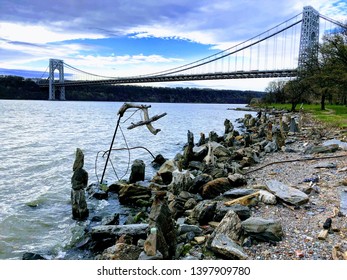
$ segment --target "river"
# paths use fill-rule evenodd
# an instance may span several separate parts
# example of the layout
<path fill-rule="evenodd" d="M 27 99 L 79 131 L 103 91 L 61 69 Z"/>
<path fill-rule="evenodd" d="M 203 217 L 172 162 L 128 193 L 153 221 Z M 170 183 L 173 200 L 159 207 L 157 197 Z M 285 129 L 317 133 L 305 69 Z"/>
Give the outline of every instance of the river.
<path fill-rule="evenodd" d="M 89 173 L 89 183 L 96 182 L 102 175 L 105 159 L 101 157 L 103 151 L 108 150 L 116 124 L 118 111 L 123 103 L 115 102 L 30 101 L 8 100 L 0 100 L 0 259 L 21 259 L 24 252 L 33 252 L 41 254 L 50 259 L 78 258 L 79 256 L 68 254 L 69 248 L 81 237 L 85 225 L 72 219 L 70 199 L 72 169 L 76 148 L 81 148 L 85 156 L 84 169 Z M 207 136 L 210 131 L 215 131 L 219 136 L 224 133 L 224 119 L 229 119 L 237 126 L 236 119 L 244 116 L 245 112 L 226 109 L 245 106 L 233 104 L 174 104 L 152 103 L 149 110 L 150 116 L 167 112 L 166 116 L 153 123 L 154 127 L 162 130 L 156 135 L 152 135 L 144 126 L 130 130 L 126 129 L 131 123 L 141 121 L 141 113 L 129 109 L 122 119 L 121 128 L 117 134 L 114 148 L 143 146 L 150 150 L 154 155 L 161 154 L 168 159 L 173 158 L 182 148 L 187 141 L 187 130 L 193 132 L 196 143 L 202 131 Z M 146 164 L 146 179 L 150 180 L 155 171 L 150 165 L 153 158 L 145 149 L 133 149 L 130 154 L 126 151 L 113 151 L 111 157 L 112 163 L 106 171 L 105 176 L 109 183 L 120 178 L 128 179 L 129 175 L 128 168 L 135 159 L 143 159 Z M 128 209 L 114 202 L 110 209 L 108 201 L 104 200 L 90 205 L 94 212 L 106 210 L 124 215 Z"/>

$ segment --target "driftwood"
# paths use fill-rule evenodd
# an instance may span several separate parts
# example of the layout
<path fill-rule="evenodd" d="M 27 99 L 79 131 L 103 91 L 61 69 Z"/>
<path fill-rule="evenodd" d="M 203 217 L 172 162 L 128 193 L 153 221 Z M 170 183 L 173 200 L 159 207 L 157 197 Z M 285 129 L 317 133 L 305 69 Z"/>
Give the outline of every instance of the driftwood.
<path fill-rule="evenodd" d="M 229 206 L 233 205 L 234 204 L 248 205 L 249 204 L 251 199 L 256 197 L 260 195 L 260 193 L 258 190 L 257 192 L 244 196 L 238 198 L 224 203 L 224 205 Z"/>
<path fill-rule="evenodd" d="M 152 106 L 148 105 L 140 105 L 129 103 L 124 103 L 119 110 L 117 114 L 121 117 L 122 117 L 127 109 L 132 108 L 141 109 L 141 110 L 150 108 Z"/>
<path fill-rule="evenodd" d="M 321 240 L 325 240 L 327 238 L 328 234 L 328 230 L 327 229 L 323 229 L 323 231 L 322 229 L 318 236 L 318 239 Z"/>
<path fill-rule="evenodd" d="M 135 124 L 133 123 L 126 129 L 130 129 L 129 130 L 139 126 L 146 125 L 148 129 L 149 129 L 151 133 L 155 135 L 162 130 L 159 129 L 155 129 L 152 125 L 151 122 L 153 122 L 167 115 L 167 113 L 159 114 L 161 115 L 156 115 L 151 118 L 148 117 L 148 113 L 147 109 L 143 109 L 144 113 L 144 121 L 141 121 Z"/>
<path fill-rule="evenodd" d="M 167 113 L 159 114 L 161 115 L 156 115 L 151 118 L 149 117 L 148 110 L 151 106 L 149 105 L 140 105 L 129 103 L 124 103 L 120 109 L 119 108 L 118 114 L 121 118 L 122 117 L 127 109 L 133 108 L 142 110 L 142 111 L 144 115 L 144 120 L 137 123 L 136 124 L 132 123 L 133 124 L 128 127 L 128 129 L 132 129 L 139 126 L 146 125 L 146 126 L 151 133 L 155 135 L 162 130 L 158 129 L 156 129 L 152 126 L 152 122 L 153 122 L 167 115 Z"/>

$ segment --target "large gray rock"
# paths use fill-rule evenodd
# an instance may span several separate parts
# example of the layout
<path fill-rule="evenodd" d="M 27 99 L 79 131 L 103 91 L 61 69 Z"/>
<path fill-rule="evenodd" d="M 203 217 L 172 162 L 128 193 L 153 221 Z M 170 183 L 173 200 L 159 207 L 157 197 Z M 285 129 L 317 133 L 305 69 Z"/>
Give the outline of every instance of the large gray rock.
<path fill-rule="evenodd" d="M 234 241 L 227 236 L 226 235 L 218 234 L 213 240 L 211 244 L 211 248 L 214 252 L 224 256 L 225 258 L 232 259 L 237 259 L 244 260 L 248 259 L 248 255 L 244 252 L 243 248 Z"/>
<path fill-rule="evenodd" d="M 188 171 L 186 170 L 181 172 L 177 170 L 172 173 L 172 180 L 170 184 L 168 186 L 168 190 L 177 195 L 183 191 L 188 191 L 192 185 L 193 183 L 194 176 Z"/>
<path fill-rule="evenodd" d="M 304 152 L 306 154 L 324 153 L 332 153 L 336 152 L 339 148 L 339 145 L 337 144 L 333 144 L 325 146 L 320 145 L 316 146 L 311 146 L 307 148 Z"/>
<path fill-rule="evenodd" d="M 214 221 L 220 222 L 224 217 L 229 210 L 231 210 L 235 212 L 237 214 L 241 221 L 248 219 L 250 216 L 251 218 L 251 212 L 250 207 L 239 204 L 234 204 L 230 206 L 226 206 L 225 207 L 224 202 L 221 202 L 217 204 L 216 212 L 214 217 Z"/>
<path fill-rule="evenodd" d="M 149 226 L 151 229 L 155 229 L 155 235 L 151 232 L 148 236 L 145 242 L 145 247 L 145 251 L 147 255 L 156 255 L 148 253 L 150 251 L 156 252 L 157 250 L 162 254 L 164 259 L 171 259 L 175 254 L 177 241 L 176 240 L 176 230 L 175 223 L 172 216 L 168 206 L 167 201 L 165 197 L 166 193 L 164 192 L 157 192 L 154 199 L 149 217 Z M 146 250 L 147 248 L 146 244 L 148 244 L 149 251 Z"/>
<path fill-rule="evenodd" d="M 232 259 L 246 259 L 248 258 L 247 254 L 243 251 L 242 247 L 237 244 L 241 237 L 242 233 L 241 221 L 238 216 L 233 210 L 229 210 L 217 227 L 214 231 L 210 238 L 210 246 L 213 251 L 226 257 Z"/>
<path fill-rule="evenodd" d="M 190 215 L 187 219 L 187 223 L 190 224 L 196 224 L 205 225 L 209 223 L 207 222 L 213 221 L 213 220 L 215 213 L 217 203 L 218 202 L 209 200 L 205 200 L 200 202 L 195 206 Z"/>
<path fill-rule="evenodd" d="M 281 241 L 283 236 L 282 226 L 281 225 L 278 221 L 270 219 L 265 219 L 258 217 L 252 217 L 242 222 L 241 223 L 242 227 L 246 234 L 256 239 L 256 240 L 268 242 L 269 241 Z"/>
<path fill-rule="evenodd" d="M 285 202 L 286 202 L 293 205 L 300 205 L 304 204 L 308 202 L 309 198 L 305 193 L 299 190 L 292 187 L 290 187 L 278 181 L 274 180 L 268 180 L 270 181 L 266 181 L 266 185 L 267 189 L 277 197 Z"/>
<path fill-rule="evenodd" d="M 195 225 L 194 225 L 183 224 L 179 225 L 178 229 L 178 233 L 179 235 L 190 232 L 194 232 L 194 234 L 199 235 L 201 235 L 203 232 L 201 228 L 199 226 Z"/>
<path fill-rule="evenodd" d="M 228 191 L 223 193 L 223 197 L 231 199 L 233 199 L 248 195 L 254 193 L 255 191 L 254 189 L 246 188 L 235 188 L 237 189 L 232 189 Z"/>
<path fill-rule="evenodd" d="M 231 239 L 235 241 L 239 241 L 241 237 L 242 233 L 241 221 L 237 214 L 232 210 L 229 210 L 216 228 L 211 236 L 211 240 L 212 239 L 217 235 L 222 234 L 227 236 Z"/>

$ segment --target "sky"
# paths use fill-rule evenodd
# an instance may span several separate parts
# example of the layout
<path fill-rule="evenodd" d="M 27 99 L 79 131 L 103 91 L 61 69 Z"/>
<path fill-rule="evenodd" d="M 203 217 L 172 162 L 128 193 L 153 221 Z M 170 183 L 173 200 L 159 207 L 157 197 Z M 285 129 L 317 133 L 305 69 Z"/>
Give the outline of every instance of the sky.
<path fill-rule="evenodd" d="M 147 74 L 180 66 L 216 53 L 248 39 L 302 12 L 304 6 L 310 5 L 324 15 L 346 23 L 347 13 L 347 0 L 290 0 L 286 1 L 270 0 L 201 0 L 197 1 L 181 0 L 59 0 L 0 0 L 0 75 L 16 75 L 29 77 L 40 76 L 47 70 L 49 58 L 62 59 L 66 63 L 87 72 L 114 77 Z M 190 82 L 162 83 L 158 86 L 209 87 L 221 89 L 264 90 L 270 79 L 254 79 L 252 80 L 225 80 Z"/>

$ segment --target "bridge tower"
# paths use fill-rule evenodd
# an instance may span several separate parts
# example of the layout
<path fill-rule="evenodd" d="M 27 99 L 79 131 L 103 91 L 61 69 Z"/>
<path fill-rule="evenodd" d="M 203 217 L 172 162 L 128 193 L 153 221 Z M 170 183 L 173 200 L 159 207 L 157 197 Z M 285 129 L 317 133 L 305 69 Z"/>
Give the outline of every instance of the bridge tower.
<path fill-rule="evenodd" d="M 299 51 L 298 68 L 300 69 L 304 64 L 307 58 L 311 55 L 318 55 L 319 31 L 319 13 L 315 9 L 310 6 L 305 6 L 303 9 L 303 14 L 301 30 L 300 42 Z"/>
<path fill-rule="evenodd" d="M 55 70 L 59 70 L 59 83 L 62 84 L 64 83 L 64 65 L 63 60 L 53 59 L 49 59 L 49 100 L 55 100 L 55 94 L 56 86 L 54 83 L 55 79 L 54 78 L 54 74 Z M 60 100 L 65 100 L 65 87 L 64 85 L 60 85 L 56 87 L 58 87 L 60 91 Z"/>

